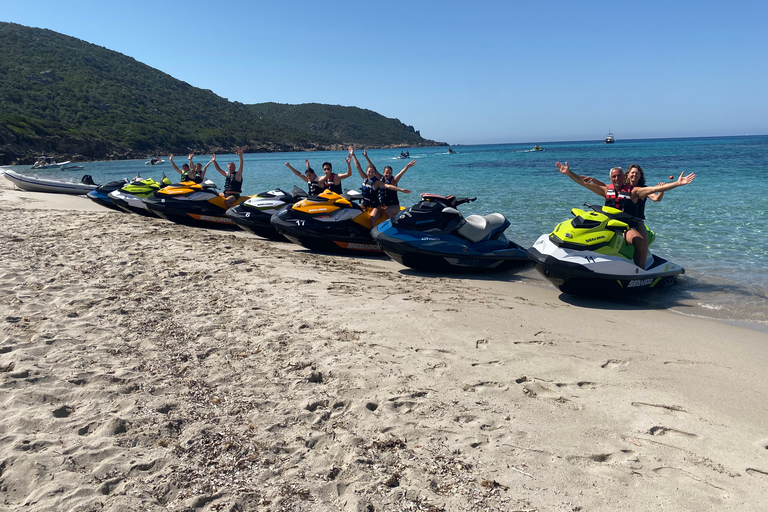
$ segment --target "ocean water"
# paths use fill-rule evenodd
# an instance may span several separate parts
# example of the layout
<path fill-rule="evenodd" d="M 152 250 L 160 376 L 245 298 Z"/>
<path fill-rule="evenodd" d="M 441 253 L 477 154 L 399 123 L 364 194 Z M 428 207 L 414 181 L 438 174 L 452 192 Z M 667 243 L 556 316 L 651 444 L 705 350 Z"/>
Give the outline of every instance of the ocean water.
<path fill-rule="evenodd" d="M 606 145 L 600 141 L 458 146 L 455 154 L 449 154 L 446 147 L 410 149 L 411 159 L 418 160 L 401 181 L 399 186 L 413 190 L 411 195 L 401 194 L 401 205 L 415 204 L 422 192 L 474 197 L 478 200 L 460 207 L 465 214 L 500 212 L 511 221 L 507 236 L 527 248 L 543 233 L 550 232 L 558 222 L 570 218 L 570 209 L 587 203 L 600 204 L 601 198 L 557 172 L 555 162 L 567 160 L 574 172 L 595 177 L 608 183 L 608 170 L 614 166 L 628 167 L 632 162 L 643 166 L 648 184 L 677 179 L 681 172 L 697 174 L 693 183 L 667 192 L 662 202 L 646 204 L 647 223 L 658 235 L 651 251 L 687 268 L 678 285 L 631 299 L 633 307 L 662 307 L 681 313 L 749 323 L 756 328 L 768 330 L 768 218 L 768 136 L 627 140 Z M 289 190 L 295 185 L 305 188 L 305 184 L 285 167 L 286 162 L 303 171 L 305 157 L 319 174 L 324 161 L 330 161 L 338 174 L 346 171 L 345 152 L 245 154 L 244 193 L 250 194 L 277 188 Z M 164 171 L 170 178 L 177 175 L 167 162 L 157 166 L 144 165 L 144 160 L 83 163 L 84 169 L 69 171 L 30 171 L 28 167 L 18 166 L 14 170 L 52 177 L 92 175 L 97 184 L 138 174 L 158 179 Z M 369 156 L 379 169 L 391 164 L 396 174 L 409 160 L 397 159 L 400 150 L 369 150 Z M 353 166 L 353 176 L 343 182 L 344 188 L 360 188 L 361 180 Z M 210 166 L 207 176 L 222 187 L 224 179 Z M 237 160 L 236 155 L 217 155 L 220 165 Z M 206 164 L 210 155 L 199 155 L 194 161 Z M 178 166 L 186 161 L 185 155 L 174 158 Z M 540 144 L 545 151 L 530 151 L 534 144 Z M 539 279 L 533 270 L 526 277 Z M 360 149 L 357 157 L 366 165 Z"/>

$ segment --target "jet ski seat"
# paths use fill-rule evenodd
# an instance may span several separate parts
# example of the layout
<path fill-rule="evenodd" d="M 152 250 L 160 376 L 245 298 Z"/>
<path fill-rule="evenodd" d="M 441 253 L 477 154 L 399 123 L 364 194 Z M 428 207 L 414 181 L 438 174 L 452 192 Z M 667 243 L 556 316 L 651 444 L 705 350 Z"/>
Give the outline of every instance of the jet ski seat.
<path fill-rule="evenodd" d="M 473 243 L 477 243 L 486 239 L 507 223 L 506 217 L 499 213 L 493 213 L 484 216 L 478 215 L 470 215 L 464 218 L 464 222 L 457 229 L 458 234 Z"/>

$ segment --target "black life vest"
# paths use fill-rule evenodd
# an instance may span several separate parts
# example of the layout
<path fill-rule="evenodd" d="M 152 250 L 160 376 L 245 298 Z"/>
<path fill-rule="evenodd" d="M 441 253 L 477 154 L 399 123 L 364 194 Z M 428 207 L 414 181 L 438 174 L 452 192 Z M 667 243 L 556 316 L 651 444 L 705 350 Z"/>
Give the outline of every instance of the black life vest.
<path fill-rule="evenodd" d="M 386 206 L 395 205 L 399 205 L 399 201 L 398 194 L 396 190 L 392 190 L 382 186 L 379 190 L 380 194 L 380 200 L 381 204 Z M 384 178 L 383 183 L 391 185 L 394 180 L 394 176 L 388 179 Z"/>
<path fill-rule="evenodd" d="M 380 180 L 375 176 L 370 179 L 366 178 L 363 183 L 361 190 L 363 197 L 363 205 L 369 207 L 375 208 L 380 206 L 380 201 L 378 192 L 375 187 L 375 183 Z"/>
<path fill-rule="evenodd" d="M 338 194 L 342 194 L 342 188 L 340 182 L 338 185 L 334 183 L 336 175 L 332 172 L 324 181 L 324 188 L 332 191 Z"/>
<path fill-rule="evenodd" d="M 228 173 L 226 178 L 224 188 L 224 192 L 241 193 L 242 189 L 242 180 L 238 181 L 235 179 L 237 172 Z"/>

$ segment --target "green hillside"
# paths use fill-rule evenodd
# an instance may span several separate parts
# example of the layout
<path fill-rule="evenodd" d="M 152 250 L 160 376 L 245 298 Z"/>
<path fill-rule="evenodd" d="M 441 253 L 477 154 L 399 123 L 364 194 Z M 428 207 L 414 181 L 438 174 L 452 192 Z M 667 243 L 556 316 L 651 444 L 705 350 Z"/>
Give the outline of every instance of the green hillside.
<path fill-rule="evenodd" d="M 190 150 L 205 152 L 232 152 L 236 146 L 244 147 L 247 152 L 340 149 L 349 144 L 371 147 L 436 145 L 440 143 L 425 139 L 412 127 L 365 109 L 317 104 L 285 105 L 270 103 L 251 105 L 228 101 L 207 90 L 199 89 L 119 53 L 53 31 L 0 22 L 0 164 L 31 162 L 41 153 L 74 159 L 137 158 L 152 154 L 185 153 Z"/>

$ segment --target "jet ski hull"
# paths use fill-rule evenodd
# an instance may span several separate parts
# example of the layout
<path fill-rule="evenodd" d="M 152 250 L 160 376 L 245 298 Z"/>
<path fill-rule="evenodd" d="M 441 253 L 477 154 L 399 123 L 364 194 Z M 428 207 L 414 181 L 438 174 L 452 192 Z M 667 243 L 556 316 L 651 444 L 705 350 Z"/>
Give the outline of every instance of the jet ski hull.
<path fill-rule="evenodd" d="M 421 270 L 434 271 L 479 271 L 502 270 L 530 265 L 526 250 L 502 236 L 496 239 L 471 245 L 459 237 L 448 234 L 433 234 L 417 231 L 398 229 L 387 221 L 372 230 L 372 236 L 387 255 L 402 265 Z"/>
<path fill-rule="evenodd" d="M 199 199 L 177 199 L 172 196 L 168 196 L 159 192 L 143 200 L 148 210 L 160 217 L 173 222 L 190 226 L 223 229 L 238 229 L 233 220 L 226 216 L 224 207 L 213 204 L 203 196 Z M 215 196 L 208 199 L 215 200 Z"/>
<path fill-rule="evenodd" d="M 341 253 L 347 252 L 373 254 L 384 254 L 381 249 L 371 236 L 369 229 L 351 220 L 327 222 L 317 219 L 310 215 L 290 209 L 285 209 L 275 214 L 271 221 L 277 231 L 292 242 L 312 250 L 320 252 Z"/>
<path fill-rule="evenodd" d="M 633 262 L 619 256 L 607 255 L 592 251 L 576 250 L 559 247 L 551 241 L 549 235 L 544 234 L 528 250 L 528 256 L 534 263 L 535 268 L 548 280 L 564 293 L 585 296 L 595 296 L 618 295 L 645 289 L 665 287 L 675 283 L 677 276 L 684 273 L 684 268 L 655 255 L 649 255 L 649 264 L 645 270 L 638 268 Z"/>
<path fill-rule="evenodd" d="M 284 237 L 277 230 L 270 220 L 274 214 L 307 197 L 307 193 L 295 186 L 289 194 L 280 189 L 272 190 L 260 193 L 241 203 L 227 210 L 226 215 L 234 221 L 239 227 L 256 235 L 267 239 L 285 241 Z"/>

